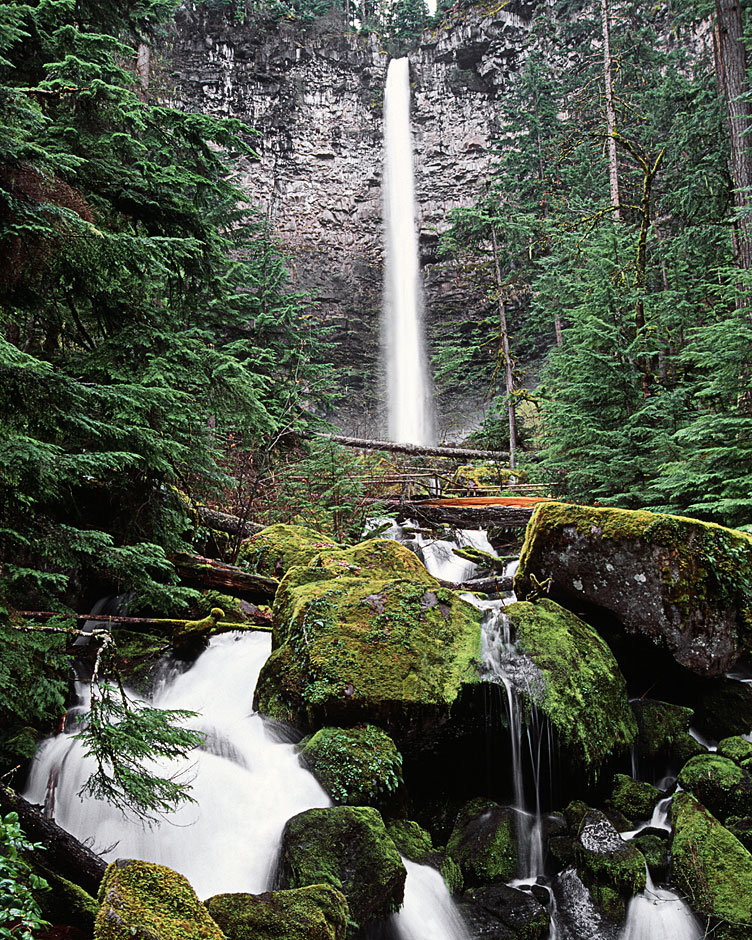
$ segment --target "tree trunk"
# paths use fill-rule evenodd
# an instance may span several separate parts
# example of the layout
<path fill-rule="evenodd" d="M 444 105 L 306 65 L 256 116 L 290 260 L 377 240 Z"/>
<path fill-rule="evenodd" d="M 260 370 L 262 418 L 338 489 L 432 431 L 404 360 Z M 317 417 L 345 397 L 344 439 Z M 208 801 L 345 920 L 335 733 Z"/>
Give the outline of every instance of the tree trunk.
<path fill-rule="evenodd" d="M 614 219 L 621 220 L 617 156 L 615 136 L 616 120 L 613 89 L 612 64 L 611 55 L 608 0 L 601 0 L 601 12 L 603 39 L 604 76 L 608 158 L 610 196 Z"/>
<path fill-rule="evenodd" d="M 743 27 L 740 0 L 716 0 L 716 20 L 714 33 L 716 62 L 716 74 L 719 91 L 725 99 L 730 140 L 729 170 L 734 191 L 734 202 L 738 215 L 736 226 L 737 266 L 745 270 L 752 270 L 752 218 L 749 211 L 752 206 L 752 160 L 749 134 L 752 128 L 752 103 L 745 99 L 749 91 L 746 76 L 746 51 L 743 39 Z"/>
<path fill-rule="evenodd" d="M 32 804 L 0 783 L 0 807 L 4 814 L 14 812 L 18 814 L 20 824 L 24 832 L 31 842 L 40 842 L 45 846 L 46 850 L 41 861 L 49 869 L 78 885 L 90 894 L 95 897 L 107 866 L 103 859 L 45 815 L 41 808 Z"/>
<path fill-rule="evenodd" d="M 140 90 L 139 95 L 143 101 L 147 101 L 149 92 L 150 74 L 151 51 L 149 45 L 140 42 L 137 49 L 136 72 L 140 85 Z"/>
<path fill-rule="evenodd" d="M 464 529 L 488 528 L 492 526 L 515 528 L 526 526 L 534 512 L 535 504 L 523 506 L 487 505 L 477 506 L 444 504 L 439 501 L 394 501 L 379 501 L 380 504 L 396 514 L 398 520 L 415 519 L 428 527 L 449 526 Z"/>
<path fill-rule="evenodd" d="M 513 395 L 514 384 L 505 307 L 502 294 L 502 282 L 498 251 L 498 245 L 495 230 L 492 225 L 491 230 L 495 276 L 497 291 L 499 311 L 500 330 L 505 368 L 505 379 L 509 428 L 509 466 L 511 470 L 515 468 L 517 444 L 516 414 Z"/>

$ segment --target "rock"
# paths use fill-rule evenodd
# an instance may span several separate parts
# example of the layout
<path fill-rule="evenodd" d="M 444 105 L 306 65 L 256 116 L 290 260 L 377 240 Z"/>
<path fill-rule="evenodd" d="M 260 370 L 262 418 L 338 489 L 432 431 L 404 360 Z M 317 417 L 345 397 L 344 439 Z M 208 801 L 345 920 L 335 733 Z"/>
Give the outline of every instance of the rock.
<path fill-rule="evenodd" d="M 221 894 L 208 899 L 205 903 L 208 911 L 228 940 L 338 940 L 344 940 L 347 930 L 349 911 L 346 899 L 342 893 L 330 885 L 320 884 L 296 889 L 268 892 L 259 895 L 243 894 Z"/>
<path fill-rule="evenodd" d="M 744 762 L 752 758 L 752 743 L 741 736 L 733 736 L 722 739 L 719 743 L 717 749 L 718 756 L 727 758 L 742 766 Z"/>
<path fill-rule="evenodd" d="M 310 885 L 327 884 L 339 889 L 347 900 L 351 919 L 362 926 L 369 921 L 396 911 L 402 903 L 406 870 L 377 810 L 370 807 L 340 807 L 314 809 L 298 814 L 288 821 L 283 832 L 279 868 L 279 877 L 282 888 L 300 888 Z"/>
<path fill-rule="evenodd" d="M 752 779 L 748 773 L 730 759 L 714 754 L 704 754 L 694 757 L 684 765 L 677 780 L 683 789 L 693 793 L 717 818 L 724 820 L 731 815 L 744 816 L 752 814 Z"/>
<path fill-rule="evenodd" d="M 553 882 L 553 890 L 556 901 L 558 918 L 561 936 L 570 940 L 578 940 L 586 938 L 594 940 L 620 940 L 621 927 L 610 920 L 596 904 L 589 890 L 585 886 L 574 868 L 567 868 L 556 876 Z"/>
<path fill-rule="evenodd" d="M 592 628 L 569 611 L 546 599 L 535 603 L 519 602 L 506 608 L 517 650 L 531 661 L 540 679 L 531 679 L 528 673 L 516 684 L 530 704 L 537 706 L 549 719 L 572 760 L 595 772 L 606 758 L 629 749 L 637 733 L 637 727 L 628 702 L 625 681 L 608 646 Z"/>
<path fill-rule="evenodd" d="M 466 893 L 464 901 L 470 901 L 490 914 L 508 928 L 512 936 L 521 940 L 543 940 L 548 937 L 550 918 L 548 909 L 530 894 L 502 883 L 498 883 L 473 890 Z"/>
<path fill-rule="evenodd" d="M 335 803 L 351 805 L 371 805 L 380 809 L 394 797 L 402 783 L 402 758 L 393 741 L 385 732 L 371 724 L 349 729 L 328 727 L 318 730 L 302 747 L 301 758 L 316 777 Z"/>
<path fill-rule="evenodd" d="M 456 861 L 444 852 L 434 848 L 430 834 L 417 823 L 410 820 L 392 820 L 387 823 L 387 831 L 401 855 L 411 861 L 436 868 L 442 876 L 450 893 L 457 894 L 463 889 L 464 881 L 461 870 Z"/>
<path fill-rule="evenodd" d="M 306 565 L 324 549 L 339 549 L 338 544 L 315 530 L 301 526 L 285 524 L 276 524 L 266 528 L 243 542 L 238 558 L 238 566 L 265 576 L 281 579 L 284 574 L 295 566 Z"/>
<path fill-rule="evenodd" d="M 309 563 L 311 567 L 322 568 L 332 572 L 336 576 L 343 574 L 356 576 L 360 575 L 377 580 L 402 579 L 424 584 L 429 587 L 435 587 L 437 583 L 414 552 L 399 542 L 387 539 L 373 538 L 347 548 L 337 549 L 324 549 Z"/>
<path fill-rule="evenodd" d="M 255 706 L 265 715 L 311 730 L 329 724 L 348 725 L 369 722 L 383 727 L 402 747 L 407 733 L 420 738 L 427 722 L 446 718 L 464 683 L 478 682 L 476 662 L 480 651 L 480 612 L 450 591 L 443 589 L 425 571 L 420 580 L 370 577 L 370 569 L 358 564 L 356 572 L 322 558 L 322 563 L 291 569 L 280 584 L 273 608 L 274 651 L 262 669 L 255 693 Z M 385 573 L 388 553 L 396 565 L 407 555 L 414 564 L 414 556 L 402 546 L 382 540 L 377 559 L 377 574 Z"/>
<path fill-rule="evenodd" d="M 725 828 L 737 838 L 748 851 L 752 852 L 752 816 L 741 817 L 731 816 L 725 820 Z"/>
<path fill-rule="evenodd" d="M 701 731 L 717 739 L 752 732 L 752 685 L 725 677 L 712 680 L 704 684 L 695 706 L 697 724 Z"/>
<path fill-rule="evenodd" d="M 458 813 L 454 828 L 447 843 L 447 852 L 460 866 L 466 885 L 473 887 L 508 881 L 517 876 L 518 854 L 514 810 L 479 797 L 465 805 Z"/>
<path fill-rule="evenodd" d="M 666 880 L 669 863 L 669 835 L 667 831 L 648 828 L 631 840 L 645 858 L 649 870 L 654 882 L 662 882 Z"/>
<path fill-rule="evenodd" d="M 42 865 L 37 858 L 32 857 L 32 868 L 35 874 L 44 879 L 51 890 L 35 892 L 35 897 L 45 919 L 56 925 L 68 925 L 82 929 L 91 937 L 98 908 L 96 900 L 81 887 Z"/>
<path fill-rule="evenodd" d="M 583 507 L 559 503 L 539 504 L 528 526 L 514 589 L 521 599 L 536 595 L 550 578 L 547 595 L 566 606 L 589 604 L 616 616 L 628 634 L 645 636 L 669 650 L 678 663 L 697 674 L 719 676 L 729 670 L 752 645 L 752 604 L 742 585 L 752 577 L 752 535 L 687 518 L 639 511 Z"/>
<path fill-rule="evenodd" d="M 672 808 L 671 879 L 686 895 L 695 911 L 710 919 L 710 934 L 718 940 L 747 940 L 752 934 L 752 856 L 736 838 L 700 803 L 689 793 L 679 792 L 673 797 Z"/>
<path fill-rule="evenodd" d="M 100 907 L 95 920 L 94 940 L 224 940 L 222 932 L 210 916 L 185 878 L 165 866 L 131 859 L 119 859 L 108 867 L 99 890 Z"/>
<path fill-rule="evenodd" d="M 695 739 L 688 732 L 693 713 L 692 709 L 655 700 L 643 699 L 632 702 L 632 708 L 636 718 L 638 729 L 638 753 L 641 758 L 653 759 L 659 755 L 673 759 L 681 765 L 691 757 L 705 752 L 705 748 Z"/>
<path fill-rule="evenodd" d="M 610 805 L 629 820 L 634 821 L 644 819 L 649 819 L 656 804 L 663 795 L 660 790 L 648 783 L 637 781 L 624 774 L 615 774 L 610 799 Z"/>

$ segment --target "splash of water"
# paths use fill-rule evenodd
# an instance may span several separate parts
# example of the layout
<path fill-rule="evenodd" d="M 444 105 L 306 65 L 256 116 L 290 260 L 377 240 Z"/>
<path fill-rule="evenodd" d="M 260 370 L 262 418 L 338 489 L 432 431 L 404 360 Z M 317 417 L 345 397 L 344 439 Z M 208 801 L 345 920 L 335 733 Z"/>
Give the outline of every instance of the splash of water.
<path fill-rule="evenodd" d="M 385 301 L 384 305 L 389 425 L 390 437 L 396 442 L 430 446 L 434 441 L 433 416 L 423 329 L 423 301 L 418 249 L 413 168 L 413 151 L 410 121 L 410 79 L 408 58 L 400 58 L 389 62 L 384 102 L 384 213 L 386 245 Z"/>
<path fill-rule="evenodd" d="M 629 901 L 626 923 L 618 940 L 700 940 L 704 933 L 688 906 L 674 892 L 654 886 L 648 871 L 645 892 Z"/>

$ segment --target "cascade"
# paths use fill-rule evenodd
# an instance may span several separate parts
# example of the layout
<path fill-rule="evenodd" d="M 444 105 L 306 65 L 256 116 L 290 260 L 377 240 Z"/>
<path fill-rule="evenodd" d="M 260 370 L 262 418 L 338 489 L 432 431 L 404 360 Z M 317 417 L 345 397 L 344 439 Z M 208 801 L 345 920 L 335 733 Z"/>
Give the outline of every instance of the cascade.
<path fill-rule="evenodd" d="M 705 935 L 688 906 L 675 894 L 669 890 L 655 887 L 648 871 L 645 891 L 630 901 L 625 925 L 618 940 L 698 940 Z"/>
<path fill-rule="evenodd" d="M 400 58 L 389 62 L 384 101 L 384 215 L 386 246 L 386 266 L 384 308 L 384 335 L 387 363 L 387 392 L 390 437 L 396 442 L 426 445 L 433 443 L 434 436 L 430 386 L 422 325 L 423 311 L 422 287 L 419 263 L 413 172 L 413 152 L 410 122 L 410 83 L 408 58 Z"/>
<path fill-rule="evenodd" d="M 369 524 L 369 528 L 379 528 L 379 537 L 401 542 L 416 553 L 431 574 L 438 579 L 458 584 L 475 577 L 479 567 L 472 562 L 461 558 L 454 553 L 454 548 L 471 547 L 493 555 L 494 551 L 484 530 L 457 530 L 453 541 L 425 536 L 420 530 L 419 523 L 409 519 L 402 525 L 388 519 L 372 519 Z M 390 525 L 386 530 L 382 528 L 385 523 Z"/>

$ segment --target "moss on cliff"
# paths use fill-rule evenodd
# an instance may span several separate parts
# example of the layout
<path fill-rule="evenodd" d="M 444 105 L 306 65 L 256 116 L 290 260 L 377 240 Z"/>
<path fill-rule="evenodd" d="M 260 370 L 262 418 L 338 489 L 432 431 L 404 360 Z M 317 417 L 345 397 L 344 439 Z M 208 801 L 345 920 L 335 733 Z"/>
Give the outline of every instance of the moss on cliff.
<path fill-rule="evenodd" d="M 94 940 L 171 940 L 225 940 L 221 931 L 206 910 L 185 878 L 165 866 L 134 860 L 119 860 L 108 867 L 99 890 L 100 907 L 95 921 Z"/>
<path fill-rule="evenodd" d="M 344 940 L 349 918 L 349 909 L 344 895 L 333 886 L 322 884 L 290 890 L 267 892 L 259 895 L 239 894 L 223 894 L 214 896 L 205 902 L 208 911 L 228 940 Z"/>
<path fill-rule="evenodd" d="M 542 693 L 534 689 L 528 694 L 534 704 L 546 714 L 557 731 L 561 742 L 567 746 L 572 756 L 596 772 L 605 758 L 628 748 L 636 737 L 637 727 L 628 703 L 625 681 L 607 644 L 593 629 L 569 611 L 544 598 L 536 603 L 519 602 L 506 609 L 511 620 L 517 648 L 528 656 L 540 671 L 544 681 Z"/>
<path fill-rule="evenodd" d="M 752 856 L 736 838 L 700 803 L 690 793 L 680 792 L 673 797 L 672 818 L 673 831 L 671 872 L 673 882 L 686 894 L 695 910 L 702 915 L 711 919 L 713 937 L 722 940 L 746 940 L 752 933 Z"/>

